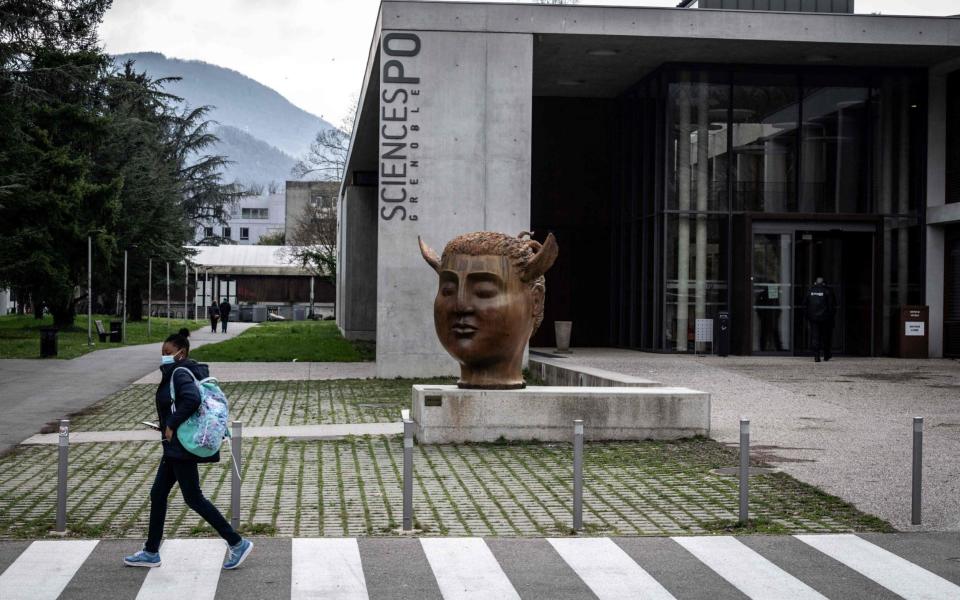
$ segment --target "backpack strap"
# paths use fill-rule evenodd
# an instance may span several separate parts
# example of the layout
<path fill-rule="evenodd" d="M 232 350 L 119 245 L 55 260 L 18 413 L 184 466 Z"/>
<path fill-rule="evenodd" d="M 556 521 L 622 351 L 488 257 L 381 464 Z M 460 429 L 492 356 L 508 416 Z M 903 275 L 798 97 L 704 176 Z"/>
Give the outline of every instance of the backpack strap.
<path fill-rule="evenodd" d="M 194 382 L 198 384 L 200 383 L 195 374 L 189 369 L 185 367 L 181 366 L 174 369 L 171 375 L 169 384 L 171 401 L 171 405 L 172 411 L 176 412 L 175 402 L 175 398 L 174 377 L 177 371 L 183 370 L 187 372 L 193 378 Z"/>

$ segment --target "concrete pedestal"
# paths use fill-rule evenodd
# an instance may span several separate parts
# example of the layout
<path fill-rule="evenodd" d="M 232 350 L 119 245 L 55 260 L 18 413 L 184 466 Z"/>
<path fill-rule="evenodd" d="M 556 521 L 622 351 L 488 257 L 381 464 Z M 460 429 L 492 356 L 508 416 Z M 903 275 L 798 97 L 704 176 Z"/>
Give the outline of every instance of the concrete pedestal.
<path fill-rule="evenodd" d="M 416 424 L 416 437 L 420 443 L 492 442 L 502 438 L 508 440 L 570 441 L 574 419 L 583 419 L 586 440 L 639 440 L 646 439 L 669 440 L 699 435 L 708 436 L 710 428 L 710 398 L 708 393 L 684 388 L 650 387 L 530 387 L 518 390 L 469 390 L 450 385 L 414 385 L 412 393 L 412 417 Z"/>

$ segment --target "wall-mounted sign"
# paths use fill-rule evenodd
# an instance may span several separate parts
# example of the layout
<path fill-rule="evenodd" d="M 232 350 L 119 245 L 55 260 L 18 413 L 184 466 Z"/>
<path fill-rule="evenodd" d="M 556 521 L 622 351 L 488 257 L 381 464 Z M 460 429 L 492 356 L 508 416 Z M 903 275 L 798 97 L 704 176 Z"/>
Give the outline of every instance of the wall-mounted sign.
<path fill-rule="evenodd" d="M 921 337 L 925 335 L 925 323 L 922 321 L 905 321 L 905 335 L 915 337 L 919 336 Z"/>
<path fill-rule="evenodd" d="M 404 32 L 391 32 L 385 34 L 382 41 L 382 61 L 380 111 L 380 218 L 385 221 L 398 220 L 418 220 L 417 210 L 419 177 L 416 173 L 419 163 L 413 156 L 419 148 L 419 123 L 415 120 L 419 115 L 420 77 L 411 74 L 411 59 L 419 54 L 421 49 L 421 39 L 416 34 Z"/>

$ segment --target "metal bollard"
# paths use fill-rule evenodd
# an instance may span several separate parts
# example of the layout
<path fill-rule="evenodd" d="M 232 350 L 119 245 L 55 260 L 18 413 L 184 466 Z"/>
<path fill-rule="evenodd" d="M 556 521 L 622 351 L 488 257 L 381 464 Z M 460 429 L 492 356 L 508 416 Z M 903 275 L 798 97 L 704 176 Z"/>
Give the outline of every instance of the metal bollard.
<path fill-rule="evenodd" d="M 240 527 L 241 513 L 241 485 L 242 481 L 241 477 L 242 469 L 242 422 L 236 421 L 232 421 L 231 452 L 231 460 L 233 467 L 231 486 L 231 525 L 235 530 Z"/>
<path fill-rule="evenodd" d="M 578 419 L 574 421 L 573 452 L 573 531 L 579 531 L 583 529 L 582 520 L 583 468 L 583 441 L 584 431 L 583 420 Z"/>
<path fill-rule="evenodd" d="M 750 420 L 741 418 L 740 423 L 740 454 L 739 477 L 739 522 L 744 525 L 748 522 L 749 515 L 748 498 L 749 485 L 750 451 Z"/>
<path fill-rule="evenodd" d="M 922 481 L 922 456 L 923 434 L 923 417 L 913 417 L 913 442 L 912 477 L 912 505 L 911 525 L 921 525 L 922 499 L 921 493 Z"/>
<path fill-rule="evenodd" d="M 58 443 L 59 449 L 58 472 L 57 510 L 56 517 L 56 531 L 60 533 L 65 532 L 67 515 L 66 515 L 68 467 L 69 439 L 69 419 L 61 419 L 59 426 L 59 438 Z"/>
<path fill-rule="evenodd" d="M 404 435 L 403 448 L 403 504 L 402 527 L 403 531 L 411 531 L 413 528 L 413 506 L 412 502 L 413 486 L 413 444 L 414 422 L 407 417 L 403 422 Z"/>

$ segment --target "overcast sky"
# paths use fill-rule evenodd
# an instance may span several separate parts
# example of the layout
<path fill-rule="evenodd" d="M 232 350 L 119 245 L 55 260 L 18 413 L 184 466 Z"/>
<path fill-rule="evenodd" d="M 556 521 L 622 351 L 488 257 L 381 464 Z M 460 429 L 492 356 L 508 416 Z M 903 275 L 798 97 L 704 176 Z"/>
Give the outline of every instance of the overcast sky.
<path fill-rule="evenodd" d="M 339 125 L 353 96 L 358 94 L 380 0 L 114 0 L 100 31 L 106 51 L 115 54 L 139 51 L 157 51 L 171 57 L 200 60 L 233 69 L 275 89 L 296 105 Z M 960 13 L 960 0 L 855 0 L 857 13 L 948 15 Z M 673 7 L 679 0 L 582 0 L 579 4 Z"/>

